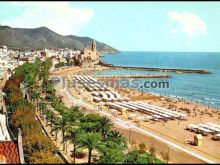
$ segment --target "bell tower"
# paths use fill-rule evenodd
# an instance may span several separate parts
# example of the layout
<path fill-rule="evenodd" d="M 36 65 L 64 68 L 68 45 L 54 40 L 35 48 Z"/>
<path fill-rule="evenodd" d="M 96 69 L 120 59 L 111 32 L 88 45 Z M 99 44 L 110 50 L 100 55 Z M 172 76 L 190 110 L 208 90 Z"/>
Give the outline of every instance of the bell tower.
<path fill-rule="evenodd" d="M 92 51 L 96 51 L 96 44 L 95 40 L 93 40 L 91 48 Z"/>

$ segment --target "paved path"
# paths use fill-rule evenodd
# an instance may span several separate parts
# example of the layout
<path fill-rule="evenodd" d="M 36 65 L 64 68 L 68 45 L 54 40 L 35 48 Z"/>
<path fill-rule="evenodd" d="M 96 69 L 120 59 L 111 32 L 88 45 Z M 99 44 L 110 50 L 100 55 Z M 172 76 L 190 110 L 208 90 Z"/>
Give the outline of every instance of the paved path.
<path fill-rule="evenodd" d="M 130 123 L 127 121 L 122 120 L 116 117 L 115 117 L 113 121 L 115 124 L 121 126 L 119 127 L 128 128 L 132 128 L 134 131 L 135 129 L 144 134 L 154 137 L 154 138 L 159 140 L 173 147 L 189 154 L 195 157 L 208 163 L 217 163 L 201 155 L 190 150 L 172 142 L 165 139 L 159 136 L 154 134 L 151 132 L 145 130 L 136 126 L 132 123 Z M 75 105 L 82 106 L 90 110 L 95 111 L 95 110 L 94 106 L 90 105 L 86 103 L 81 100 L 73 98 L 70 93 L 69 93 L 67 89 L 61 89 L 61 91 L 62 95 L 66 95 L 69 99 L 70 100 L 64 100 L 73 104 L 74 103 Z M 97 111 L 101 114 L 109 117 L 112 118 L 112 114 L 111 116 L 109 113 L 102 111 Z"/>

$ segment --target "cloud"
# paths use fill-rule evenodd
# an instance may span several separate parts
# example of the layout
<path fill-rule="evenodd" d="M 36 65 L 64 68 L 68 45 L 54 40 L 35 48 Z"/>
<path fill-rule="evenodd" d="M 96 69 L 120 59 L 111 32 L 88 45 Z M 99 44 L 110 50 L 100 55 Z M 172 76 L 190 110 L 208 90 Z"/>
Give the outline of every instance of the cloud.
<path fill-rule="evenodd" d="M 191 40 L 187 40 L 186 43 L 187 47 L 190 48 L 194 45 L 193 44 Z"/>
<path fill-rule="evenodd" d="M 177 23 L 177 27 L 175 29 L 171 29 L 171 32 L 176 33 L 176 32 L 180 32 L 184 33 L 188 36 L 193 37 L 199 36 L 203 36 L 207 35 L 207 27 L 205 22 L 197 15 L 196 14 L 185 11 L 182 13 L 175 11 L 169 11 L 168 14 L 168 18 L 169 16 L 170 20 L 174 21 Z"/>
<path fill-rule="evenodd" d="M 3 20 L 0 23 L 1 24 L 10 26 L 14 27 L 29 28 L 34 28 L 38 27 L 45 26 L 49 28 L 62 35 L 77 34 L 80 30 L 82 28 L 91 21 L 95 14 L 95 12 L 91 9 L 84 7 L 83 8 L 73 7 L 70 4 L 70 2 L 52 2 L 54 3 L 48 2 L 10 2 L 10 5 L 15 5 L 23 9 L 23 11 L 21 15 L 16 16 L 11 19 Z"/>

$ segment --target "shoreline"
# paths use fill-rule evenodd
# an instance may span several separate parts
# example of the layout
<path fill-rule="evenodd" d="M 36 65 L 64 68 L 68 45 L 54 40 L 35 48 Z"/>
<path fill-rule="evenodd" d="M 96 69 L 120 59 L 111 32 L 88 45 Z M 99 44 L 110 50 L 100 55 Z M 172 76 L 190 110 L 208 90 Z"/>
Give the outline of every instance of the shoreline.
<path fill-rule="evenodd" d="M 162 98 L 169 99 L 175 102 L 176 101 L 180 101 L 190 104 L 194 105 L 196 108 L 196 106 L 200 106 L 208 108 L 209 107 L 210 109 L 217 110 L 220 112 L 220 108 L 214 106 L 210 104 L 211 105 L 207 105 L 208 103 L 207 104 L 198 102 L 191 100 L 189 100 L 189 99 L 178 96 L 173 96 L 175 97 L 169 96 L 166 95 L 168 94 L 162 94 L 146 91 L 142 91 L 139 89 L 135 88 L 123 87 L 121 86 L 119 90 L 122 89 L 120 90 L 125 90 L 129 91 L 129 92 L 134 94 L 134 93 L 138 94 L 137 93 L 140 95 L 143 95 L 143 93 L 147 95 L 148 96 L 152 97 L 152 96 L 156 98 Z M 110 78 L 108 77 L 102 76 L 100 77 L 95 75 L 94 77 L 98 79 L 97 80 L 107 80 Z M 115 81 L 119 79 L 115 78 L 111 78 L 111 80 L 114 80 Z M 123 91 L 122 93 L 124 93 Z"/>
<path fill-rule="evenodd" d="M 121 70 L 117 68 L 113 68 L 101 66 L 102 67 L 94 68 L 86 68 L 74 67 L 62 69 L 59 69 L 52 73 L 52 74 L 57 75 L 61 75 L 65 76 L 73 74 L 90 75 L 94 76 L 95 77 L 99 80 L 108 80 L 109 78 L 113 80 L 117 80 L 117 78 L 111 77 L 110 76 L 112 75 L 105 76 L 107 75 L 97 75 L 96 72 L 99 71 L 117 70 Z M 210 104 L 211 105 L 207 105 L 202 103 L 198 103 L 195 101 L 187 99 L 185 99 L 181 98 L 186 102 L 188 102 L 193 104 L 198 105 L 205 107 L 209 107 L 215 109 L 220 110 L 218 107 L 215 107 Z M 175 101 L 177 100 L 181 100 L 180 98 L 176 98 L 169 96 L 163 96 L 167 94 L 164 94 L 164 95 L 157 93 L 148 92 L 144 91 L 144 93 L 155 96 L 156 97 L 165 97 Z M 142 94 L 143 92 L 137 89 L 131 88 L 127 88 L 134 91 L 132 92 L 138 92 Z M 175 96 L 178 97 L 180 96 Z M 153 73 L 152 75 L 154 75 Z M 121 76 L 120 74 L 119 76 Z"/>

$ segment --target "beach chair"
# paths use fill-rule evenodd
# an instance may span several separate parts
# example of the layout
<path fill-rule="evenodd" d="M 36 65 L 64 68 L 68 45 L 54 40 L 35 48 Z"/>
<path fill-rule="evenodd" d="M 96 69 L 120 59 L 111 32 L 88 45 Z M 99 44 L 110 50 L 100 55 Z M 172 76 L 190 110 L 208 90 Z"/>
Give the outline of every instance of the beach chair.
<path fill-rule="evenodd" d="M 220 132 L 219 134 L 215 134 L 213 137 L 213 140 L 217 140 L 220 141 Z"/>

